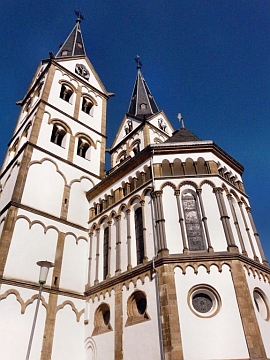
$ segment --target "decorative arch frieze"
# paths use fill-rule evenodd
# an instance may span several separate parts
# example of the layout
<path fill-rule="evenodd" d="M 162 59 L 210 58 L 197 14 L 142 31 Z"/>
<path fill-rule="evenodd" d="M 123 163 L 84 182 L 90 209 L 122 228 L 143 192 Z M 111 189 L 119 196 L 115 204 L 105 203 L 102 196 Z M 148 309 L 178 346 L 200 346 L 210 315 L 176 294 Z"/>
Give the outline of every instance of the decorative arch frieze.
<path fill-rule="evenodd" d="M 72 184 L 73 184 L 77 182 L 79 183 L 83 180 L 85 179 L 90 181 L 92 184 L 94 188 L 95 185 L 92 179 L 88 177 L 83 175 L 84 176 L 82 176 L 78 179 L 73 179 L 68 186 L 70 186 L 71 188 Z"/>
<path fill-rule="evenodd" d="M 189 180 L 186 180 L 182 182 L 177 186 L 177 190 L 179 190 L 184 186 L 188 185 L 192 187 L 196 190 L 198 189 L 198 185 L 194 182 Z"/>
<path fill-rule="evenodd" d="M 188 267 L 192 268 L 194 272 L 194 274 L 198 274 L 200 267 L 204 267 L 205 268 L 207 273 L 209 273 L 211 272 L 211 268 L 216 267 L 221 274 L 224 265 L 225 266 L 229 266 L 227 267 L 231 268 L 231 266 L 230 262 L 226 261 L 206 261 L 208 262 L 203 261 L 203 262 L 190 263 L 190 262 L 178 264 L 175 265 L 174 268 L 179 268 L 182 270 L 182 274 L 185 275 Z"/>
<path fill-rule="evenodd" d="M 232 189 L 230 190 L 230 194 L 232 194 L 236 199 L 238 203 L 240 201 L 240 199 L 237 193 Z"/>
<path fill-rule="evenodd" d="M 80 236 L 78 237 L 75 233 L 71 232 L 67 232 L 66 234 L 65 232 L 65 240 L 68 235 L 73 236 L 76 243 L 77 245 L 80 240 L 84 240 L 84 241 L 88 242 L 88 239 L 86 237 L 82 236 Z"/>
<path fill-rule="evenodd" d="M 163 190 L 166 186 L 170 187 L 174 190 L 176 190 L 176 185 L 169 181 L 167 181 L 160 186 L 160 190 Z"/>
<path fill-rule="evenodd" d="M 216 186 L 212 181 L 206 179 L 204 180 L 199 184 L 199 188 L 202 188 L 203 185 L 208 185 L 213 188 L 217 187 Z"/>
<path fill-rule="evenodd" d="M 33 165 L 37 164 L 40 165 L 44 164 L 42 163 L 46 161 L 50 162 L 55 165 L 56 171 L 58 173 L 61 175 L 64 181 L 65 185 L 67 185 L 67 180 L 65 176 L 59 169 L 57 163 L 52 160 L 48 158 L 44 158 L 39 161 L 37 160 L 31 161 L 28 167 L 28 169 Z"/>
<path fill-rule="evenodd" d="M 57 306 L 56 311 L 57 312 L 62 309 L 67 305 L 69 305 L 74 313 L 75 313 L 76 317 L 76 321 L 79 322 L 80 320 L 81 315 L 84 313 L 84 309 L 83 309 L 80 311 L 78 311 L 78 310 L 72 301 L 68 300 L 65 301 L 61 304 Z"/>
<path fill-rule="evenodd" d="M 59 233 L 59 229 L 56 227 L 52 225 L 47 226 L 42 222 L 39 220 L 35 220 L 31 221 L 28 216 L 23 215 L 19 215 L 18 217 L 17 215 L 16 221 L 20 219 L 23 219 L 27 221 L 29 225 L 29 229 L 30 229 L 35 225 L 41 225 L 44 231 L 44 235 L 45 234 L 49 231 L 47 230 L 53 229 L 58 233 Z"/>

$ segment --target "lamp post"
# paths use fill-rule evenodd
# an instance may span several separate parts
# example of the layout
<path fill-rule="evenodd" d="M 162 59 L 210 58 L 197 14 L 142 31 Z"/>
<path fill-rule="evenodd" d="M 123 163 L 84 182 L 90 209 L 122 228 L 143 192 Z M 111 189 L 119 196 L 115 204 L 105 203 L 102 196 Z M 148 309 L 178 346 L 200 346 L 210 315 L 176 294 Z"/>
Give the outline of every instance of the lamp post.
<path fill-rule="evenodd" d="M 40 303 L 42 290 L 43 286 L 46 282 L 49 269 L 55 265 L 51 262 L 47 261 L 38 261 L 36 265 L 40 266 L 39 285 L 40 285 L 39 290 L 38 298 L 35 311 L 32 327 L 29 342 L 27 351 L 26 360 L 29 360 L 30 353 L 33 339 L 36 322 L 38 313 L 39 305 Z"/>

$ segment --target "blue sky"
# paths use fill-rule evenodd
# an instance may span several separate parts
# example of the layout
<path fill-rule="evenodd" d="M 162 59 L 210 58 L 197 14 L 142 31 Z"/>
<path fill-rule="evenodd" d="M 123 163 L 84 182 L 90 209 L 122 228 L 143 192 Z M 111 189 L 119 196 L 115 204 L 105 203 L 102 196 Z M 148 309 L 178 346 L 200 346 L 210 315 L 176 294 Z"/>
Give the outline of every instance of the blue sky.
<path fill-rule="evenodd" d="M 237 160 L 245 166 L 244 179 L 245 190 L 250 197 L 253 216 L 267 257 L 270 262 L 270 201 L 269 180 L 270 158 L 269 154 L 270 88 L 270 40 L 269 36 L 270 14 L 270 0 L 137 0 L 55 1 L 41 2 L 26 0 L 8 0 L 2 7 L 0 18 L 1 51 L 0 62 L 1 83 L 0 100 L 1 115 L 0 150 L 0 161 L 2 162 L 20 110 L 14 103 L 22 98 L 41 59 L 47 58 L 49 51 L 56 53 L 59 46 L 65 39 L 75 24 L 74 10 L 81 9 L 86 20 L 81 25 L 87 54 L 108 91 L 116 93 L 109 101 L 107 123 L 108 138 L 107 147 L 110 146 L 128 106 L 136 74 L 135 56 L 139 54 L 143 64 L 142 71 L 160 109 L 164 110 L 175 129 L 179 127 L 177 112 L 183 113 L 186 127 L 203 140 L 212 140 Z"/>

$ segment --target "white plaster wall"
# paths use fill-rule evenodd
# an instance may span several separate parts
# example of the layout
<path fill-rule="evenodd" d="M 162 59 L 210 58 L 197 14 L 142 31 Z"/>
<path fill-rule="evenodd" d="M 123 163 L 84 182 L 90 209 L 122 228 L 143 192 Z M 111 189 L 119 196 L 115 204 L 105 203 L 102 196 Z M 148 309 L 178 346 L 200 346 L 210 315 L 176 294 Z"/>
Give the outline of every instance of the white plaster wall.
<path fill-rule="evenodd" d="M 78 62 L 78 59 L 74 59 L 76 60 L 70 60 L 66 61 L 64 60 L 60 62 L 60 64 L 70 71 L 74 73 L 75 73 L 75 67 L 77 63 L 82 64 L 87 68 L 90 74 L 89 83 L 97 89 L 101 91 L 102 91 L 102 89 L 99 83 L 99 79 L 98 79 L 97 75 L 95 75 L 90 66 L 91 62 L 90 64 L 89 58 L 87 62 L 85 59 L 80 59 Z"/>
<path fill-rule="evenodd" d="M 36 283 L 38 280 L 39 272 L 39 268 L 36 264 L 37 261 L 46 260 L 54 262 L 57 240 L 58 234 L 55 229 L 49 229 L 44 233 L 44 227 L 38 223 L 34 223 L 30 229 L 29 226 L 29 222 L 24 218 L 19 218 L 16 222 L 13 236 L 8 255 L 4 273 L 4 278 L 18 279 L 30 281 Z M 52 271 L 49 271 L 47 283 L 50 284 L 52 279 Z"/>
<path fill-rule="evenodd" d="M 26 356 L 29 339 L 36 306 L 37 299 L 36 299 L 26 307 L 24 315 L 21 312 L 21 304 L 16 298 L 16 294 L 10 293 L 9 295 L 0 301 L 0 316 L 2 325 L 0 328 L 0 351 L 2 360 L 16 360 L 22 359 Z M 39 359 L 40 357 L 43 338 L 43 334 L 46 316 L 46 310 L 42 303 L 40 305 L 31 352 L 31 359 Z M 1 296 L 6 296 L 8 291 L 15 291 L 24 303 L 33 296 L 37 296 L 37 292 L 29 289 L 17 288 L 12 288 L 11 286 L 3 285 L 0 292 Z M 44 291 L 42 295 L 47 303 L 48 297 Z"/>
<path fill-rule="evenodd" d="M 54 163 L 48 160 L 46 160 L 41 163 L 35 163 L 30 166 L 27 176 L 25 186 L 24 192 L 22 198 L 22 203 L 55 216 L 60 216 L 62 201 L 62 199 L 65 181 L 62 174 L 59 173 Z"/>
<path fill-rule="evenodd" d="M 188 267 L 185 276 L 180 268 L 175 268 L 175 279 L 178 309 L 179 314 L 184 356 L 185 359 L 192 360 L 244 359 L 249 357 L 246 343 L 232 280 L 229 267 L 224 265 L 220 274 L 217 267 L 213 265 L 209 274 L 203 266 L 198 267 L 198 274 L 194 274 L 194 268 Z M 207 284 L 213 287 L 219 294 L 221 298 L 221 306 L 220 310 L 215 316 L 208 318 L 202 318 L 195 315 L 189 308 L 187 299 L 189 290 L 194 286 L 200 284 Z"/>
<path fill-rule="evenodd" d="M 2 191 L 0 201 L 0 208 L 3 209 L 3 208 L 11 199 L 14 189 L 15 182 L 16 182 L 19 169 L 19 166 L 16 164 L 11 167 L 11 169 L 5 175 L 1 180 L 2 187 Z M 21 156 L 18 160 L 20 162 L 21 160 Z"/>
<path fill-rule="evenodd" d="M 270 335 L 270 320 L 266 321 L 260 314 L 257 310 L 254 300 L 253 292 L 255 288 L 257 288 L 261 290 L 265 295 L 268 306 L 268 311 L 270 311 L 269 309 L 270 299 L 270 285 L 268 280 L 264 281 L 263 277 L 260 278 L 257 272 L 256 272 L 254 277 L 251 271 L 248 275 L 248 270 L 244 266 L 247 281 L 250 293 L 254 308 L 254 311 L 257 319 L 264 345 L 267 357 L 270 358 L 270 341 L 269 343 Z"/>
<path fill-rule="evenodd" d="M 211 186 L 207 184 L 202 186 L 202 196 L 205 213 L 207 218 L 207 222 L 210 238 L 214 251 L 227 251 L 227 243 L 224 231 L 220 217 L 221 217 L 217 203 L 216 197 Z"/>
<path fill-rule="evenodd" d="M 114 350 L 115 328 L 115 312 L 114 308 L 115 300 L 115 295 L 113 289 L 109 295 L 107 291 L 99 300 L 96 296 L 93 302 L 91 299 L 87 304 L 87 315 L 88 323 L 85 327 L 85 342 L 86 348 L 87 360 L 100 360 L 98 359 L 107 360 L 114 360 Z M 110 311 L 110 324 L 112 328 L 112 331 L 92 336 L 94 328 L 94 321 L 95 313 L 97 309 L 103 302 L 109 305 Z M 97 355 L 94 358 L 94 352 Z"/>
<path fill-rule="evenodd" d="M 113 276 L 115 275 L 116 267 L 116 252 L 117 232 L 116 230 L 117 226 L 117 221 L 114 217 L 112 220 L 111 231 L 111 255 L 110 270 L 111 276 Z"/>
<path fill-rule="evenodd" d="M 64 360 L 85 359 L 84 342 L 84 320 L 83 313 L 80 317 L 79 321 L 77 321 L 75 312 L 72 308 L 70 303 L 63 305 L 65 306 L 57 311 L 55 326 L 54 337 L 52 351 L 52 355 L 51 359 L 53 360 L 66 359 Z M 69 299 L 65 297 L 59 296 L 58 299 L 58 306 L 60 306 L 66 301 L 70 301 L 75 307 L 76 311 L 79 312 L 83 309 L 84 305 L 83 301 L 78 299 L 72 298 Z"/>
<path fill-rule="evenodd" d="M 66 290 L 74 291 L 79 293 L 83 293 L 85 289 L 87 268 L 88 248 L 87 242 L 83 238 L 77 241 L 73 235 L 67 235 L 65 238 L 63 257 L 61 270 L 60 283 L 60 288 Z"/>
<path fill-rule="evenodd" d="M 179 217 L 176 198 L 174 194 L 174 189 L 170 186 L 165 186 L 163 189 L 163 193 L 162 198 L 164 214 L 167 245 L 168 249 L 171 254 L 178 254 L 183 252 L 183 243 L 181 234 L 180 230 Z"/>
<path fill-rule="evenodd" d="M 89 213 L 89 203 L 86 197 L 86 192 L 93 187 L 93 182 L 86 178 L 84 178 L 79 181 L 76 181 L 71 184 L 69 201 L 68 208 L 68 213 L 67 220 L 82 226 L 86 228 L 88 227 Z"/>
<path fill-rule="evenodd" d="M 123 327 L 123 353 L 124 359 L 132 360 L 155 359 L 160 359 L 160 353 L 159 338 L 157 316 L 157 309 L 156 298 L 155 281 L 151 281 L 146 276 L 144 284 L 139 280 L 137 282 L 136 289 L 132 283 L 129 284 L 129 289 L 123 286 Z M 125 325 L 127 320 L 127 301 L 129 297 L 135 290 L 140 290 L 146 293 L 147 301 L 147 313 L 151 319 L 144 322 L 128 326 Z"/>

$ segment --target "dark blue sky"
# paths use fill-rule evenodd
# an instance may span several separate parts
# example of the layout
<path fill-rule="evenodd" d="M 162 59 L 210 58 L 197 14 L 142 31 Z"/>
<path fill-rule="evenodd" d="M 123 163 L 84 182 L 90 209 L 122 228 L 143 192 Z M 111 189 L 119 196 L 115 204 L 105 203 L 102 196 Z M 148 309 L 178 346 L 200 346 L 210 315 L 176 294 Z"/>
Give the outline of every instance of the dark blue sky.
<path fill-rule="evenodd" d="M 250 197 L 253 216 L 267 257 L 270 262 L 270 201 L 269 180 L 270 158 L 269 154 L 270 88 L 270 0 L 154 0 L 66 1 L 62 0 L 43 2 L 24 0 L 8 0 L 2 7 L 0 18 L 1 51 L 0 62 L 1 83 L 0 102 L 1 113 L 0 156 L 1 163 L 19 114 L 19 108 L 14 105 L 16 101 L 22 99 L 40 60 L 48 57 L 49 50 L 56 53 L 59 45 L 65 40 L 75 23 L 74 10 L 81 9 L 86 20 L 81 25 L 87 54 L 108 91 L 116 93 L 115 97 L 109 100 L 107 121 L 108 137 L 107 148 L 111 145 L 114 136 L 128 106 L 136 74 L 135 55 L 140 54 L 143 65 L 142 71 L 160 109 L 164 111 L 175 128 L 179 127 L 177 113 L 182 112 L 186 127 L 203 140 L 213 140 L 233 157 L 245 166 L 244 179 L 245 188 Z"/>

